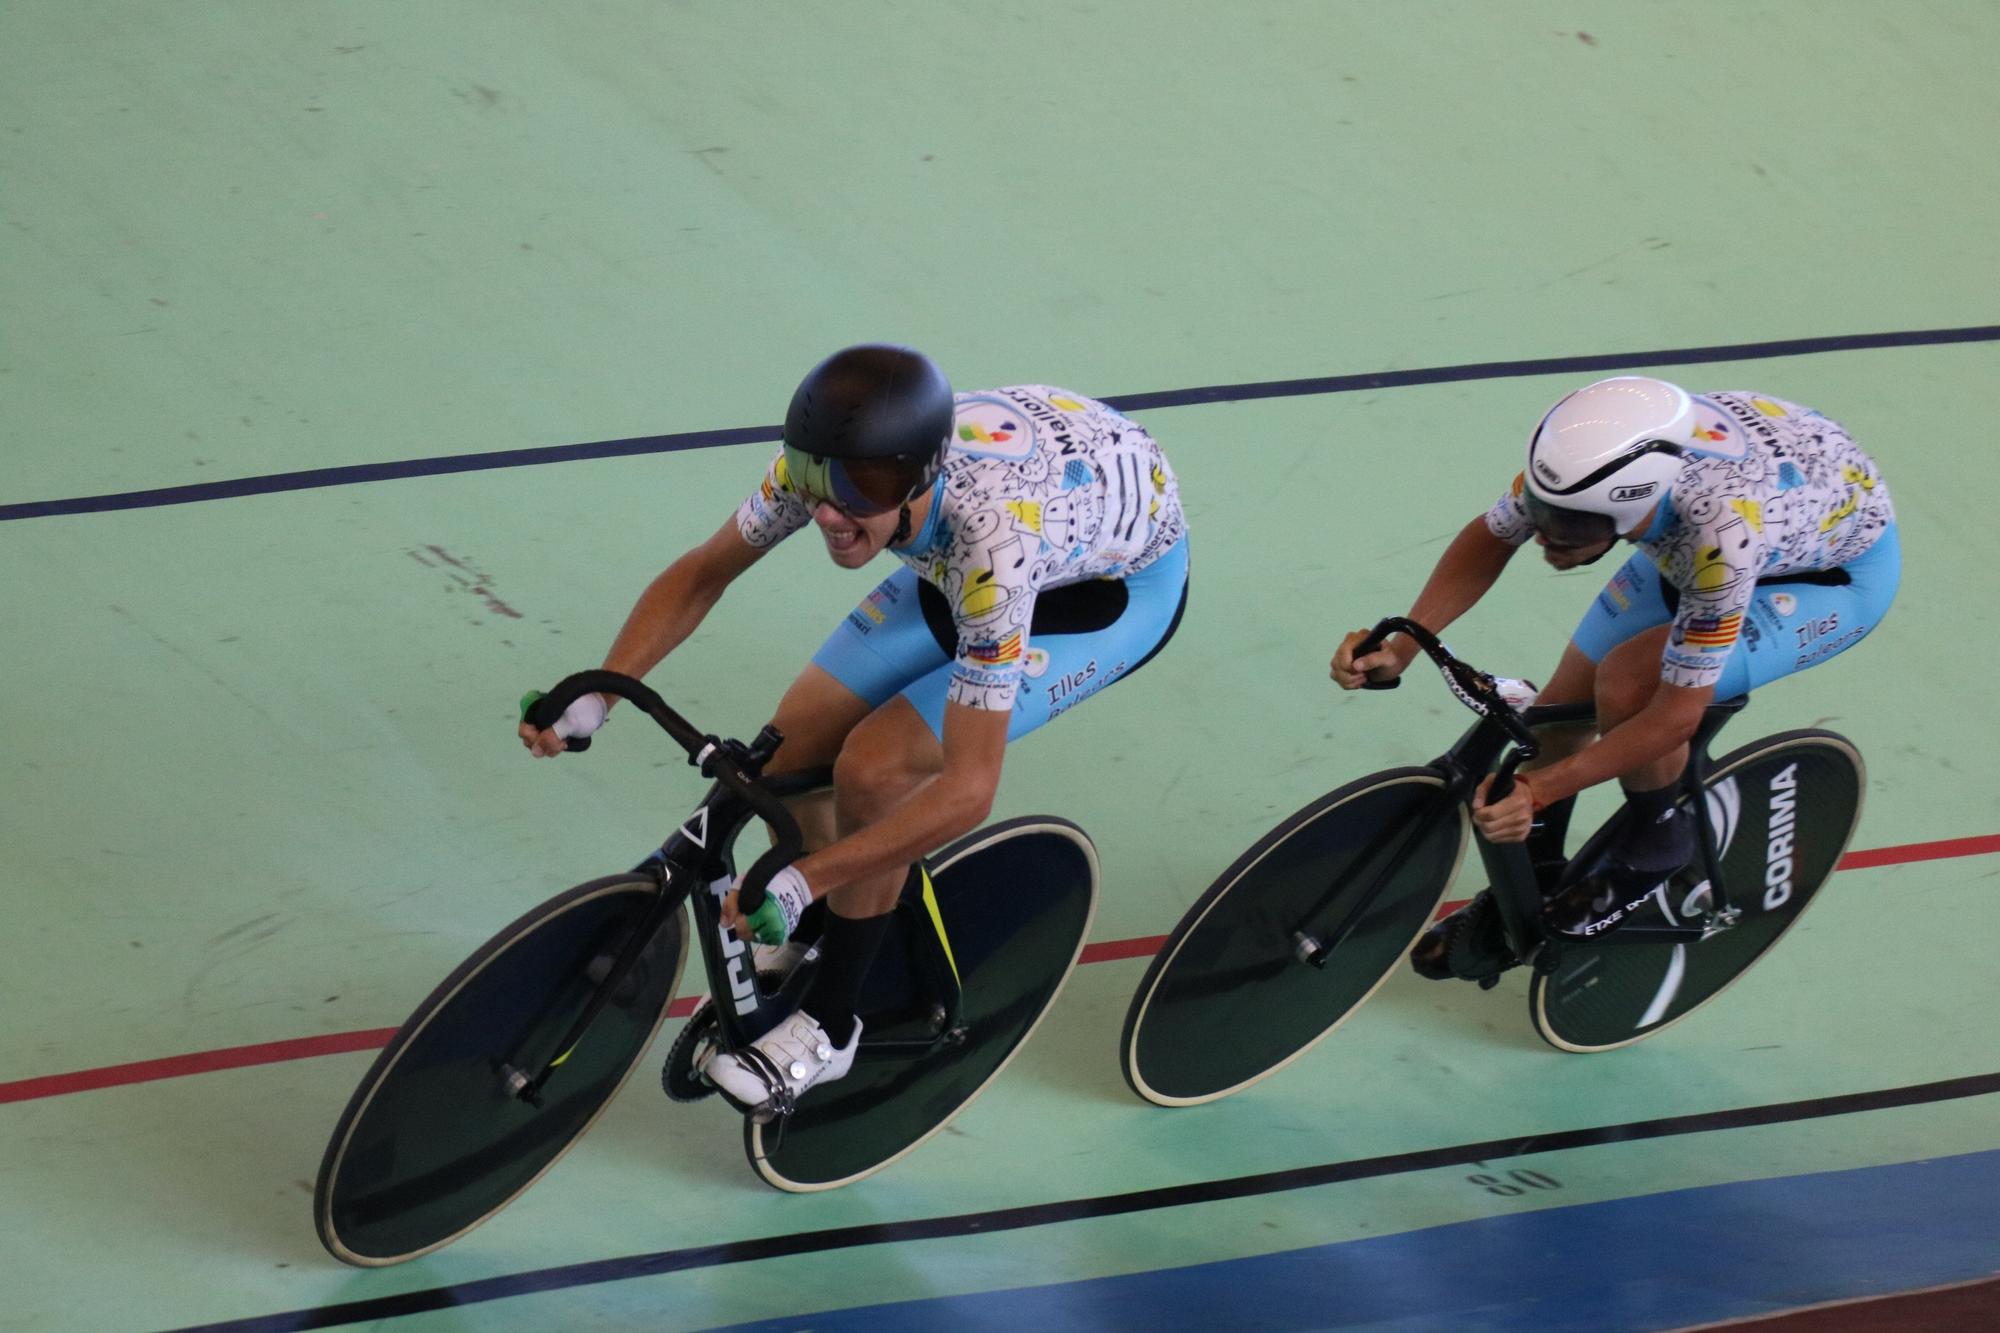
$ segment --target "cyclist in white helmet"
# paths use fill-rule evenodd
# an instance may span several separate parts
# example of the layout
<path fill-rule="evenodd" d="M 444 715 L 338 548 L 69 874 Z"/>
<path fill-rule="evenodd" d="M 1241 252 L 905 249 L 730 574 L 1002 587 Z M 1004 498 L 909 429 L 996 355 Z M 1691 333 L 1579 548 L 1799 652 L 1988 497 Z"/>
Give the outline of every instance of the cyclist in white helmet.
<path fill-rule="evenodd" d="M 1899 584 L 1900 550 L 1890 493 L 1875 464 L 1835 422 L 1808 408 L 1750 391 L 1693 394 L 1662 380 L 1637 376 L 1605 379 L 1565 396 L 1542 419 L 1529 439 L 1525 467 L 1494 507 L 1465 526 L 1444 553 L 1408 615 L 1439 632 L 1477 603 L 1521 545 L 1533 539 L 1557 570 L 1593 563 L 1623 539 L 1638 548 L 1610 579 L 1578 626 L 1537 703 L 1596 702 L 1597 734 L 1552 734 L 1507 798 L 1488 805 L 1483 786 L 1473 814 L 1484 836 L 1499 843 L 1526 841 L 1547 887 L 1563 865 L 1563 837 L 1577 791 L 1617 777 L 1632 811 L 1620 838 L 1546 904 L 1546 923 L 1560 934 L 1588 938 L 1614 927 L 1697 852 L 1693 822 L 1674 800 L 1691 738 L 1707 706 L 1825 660 L 1856 643 L 1880 622 Z M 1495 970 L 1510 963 L 1487 894 L 1420 940 L 1411 962 L 1425 976 L 1444 977 L 1443 954 L 1455 931 L 1465 931 Z M 1345 689 L 1399 674 L 1418 652 L 1415 644 L 1395 635 L 1377 652 L 1354 657 L 1365 630 L 1348 634 L 1333 657 L 1331 675 Z"/>

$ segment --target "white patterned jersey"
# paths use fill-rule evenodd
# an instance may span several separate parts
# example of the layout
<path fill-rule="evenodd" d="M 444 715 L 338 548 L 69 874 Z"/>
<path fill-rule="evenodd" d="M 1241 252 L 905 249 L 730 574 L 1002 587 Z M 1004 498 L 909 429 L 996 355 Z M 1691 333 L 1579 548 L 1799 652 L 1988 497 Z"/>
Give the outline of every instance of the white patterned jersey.
<path fill-rule="evenodd" d="M 1654 522 L 1638 542 L 1681 597 L 1662 663 L 1662 680 L 1691 687 L 1714 685 L 1738 636 L 1758 578 L 1834 568 L 1860 557 L 1895 519 L 1890 493 L 1875 464 L 1836 422 L 1808 408 L 1764 395 L 1734 391 L 1696 395 L 1702 450 L 1684 461 Z M 1508 492 L 1486 513 L 1487 528 L 1500 540 L 1519 546 L 1534 535 L 1520 496 L 1524 483 L 1518 474 Z"/>
<path fill-rule="evenodd" d="M 1025 666 L 1030 619 L 1037 594 L 1046 589 L 1098 578 L 1119 578 L 1139 572 L 1182 539 L 1187 530 L 1174 475 L 1158 445 L 1142 427 L 1102 403 L 1048 385 L 1028 385 L 956 394 L 955 432 L 924 527 L 892 553 L 947 597 L 959 637 L 948 699 L 973 708 L 1010 709 Z M 810 504 L 790 485 L 781 448 L 762 483 L 737 509 L 737 529 L 752 546 L 767 548 L 811 522 Z"/>

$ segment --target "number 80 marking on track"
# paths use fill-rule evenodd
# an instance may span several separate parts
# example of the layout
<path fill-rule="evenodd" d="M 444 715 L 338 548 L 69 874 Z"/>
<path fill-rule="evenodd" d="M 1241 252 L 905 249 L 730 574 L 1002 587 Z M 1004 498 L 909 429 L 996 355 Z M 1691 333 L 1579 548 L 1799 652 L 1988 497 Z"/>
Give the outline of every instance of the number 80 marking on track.
<path fill-rule="evenodd" d="M 1509 1197 L 1522 1195 L 1529 1190 L 1557 1190 L 1563 1188 L 1559 1181 L 1543 1172 L 1526 1169 L 1516 1169 L 1505 1172 L 1505 1179 L 1491 1174 L 1476 1174 L 1466 1177 L 1467 1182 L 1481 1187 L 1491 1194 Z"/>

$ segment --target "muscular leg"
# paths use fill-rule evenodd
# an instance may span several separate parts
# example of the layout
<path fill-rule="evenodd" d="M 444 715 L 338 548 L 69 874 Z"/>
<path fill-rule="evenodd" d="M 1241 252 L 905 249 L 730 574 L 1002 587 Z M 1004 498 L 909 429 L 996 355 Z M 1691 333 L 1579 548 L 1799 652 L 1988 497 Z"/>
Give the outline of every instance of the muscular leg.
<path fill-rule="evenodd" d="M 891 922 L 908 869 L 894 870 L 835 891 L 807 911 L 825 914 L 824 930 L 818 932 L 820 964 L 796 1016 L 758 1039 L 747 1052 L 719 1052 L 706 1067 L 709 1076 L 741 1105 L 754 1106 L 811 1067 L 814 1078 L 842 1078 L 853 1061 L 858 1023 L 855 1013 L 863 982 Z M 942 747 L 914 707 L 899 695 L 875 710 L 826 672 L 810 665 L 787 693 L 774 720 L 786 737 L 771 766 L 773 772 L 798 771 L 833 761 L 835 789 L 824 830 L 806 836 L 815 846 L 874 822 L 944 765 Z"/>
<path fill-rule="evenodd" d="M 1663 624 L 1643 631 L 1610 649 L 1593 665 L 1573 641 L 1568 647 L 1549 688 L 1543 691 L 1538 701 L 1551 703 L 1595 699 L 1597 733 L 1608 732 L 1645 708 L 1658 687 L 1659 662 L 1670 627 Z M 1626 798 L 1640 808 L 1648 825 L 1673 802 L 1671 792 L 1687 762 L 1686 745 L 1619 776 Z M 1560 868 L 1561 831 L 1552 839 L 1541 833 L 1543 820 L 1559 829 L 1566 826 L 1573 797 L 1548 806 L 1538 817 L 1531 843 L 1541 836 L 1534 854 L 1541 868 Z M 1590 740 L 1590 728 L 1576 727 L 1545 735 L 1542 753 L 1529 771 L 1576 752 Z"/>
<path fill-rule="evenodd" d="M 924 782 L 942 771 L 944 759 L 941 743 L 908 700 L 899 696 L 885 703 L 850 731 L 835 763 L 835 813 L 839 832 L 843 837 L 878 821 Z M 853 918 L 877 915 L 895 907 L 906 873 L 898 868 L 875 879 L 849 885 L 828 895 L 835 913 Z"/>
<path fill-rule="evenodd" d="M 836 760 L 834 810 L 838 832 L 844 836 L 876 822 L 943 767 L 943 748 L 914 707 L 900 696 L 888 701 L 851 730 Z M 823 957 L 820 972 L 801 1007 L 823 1026 L 834 1046 L 845 1047 L 855 1024 L 854 1011 L 866 973 L 882 940 L 909 871 L 905 867 L 834 890 L 826 899 L 830 913 L 822 943 Z"/>
<path fill-rule="evenodd" d="M 1640 712 L 1658 689 L 1660 662 L 1670 627 L 1662 626 L 1642 633 L 1610 650 L 1597 668 L 1596 696 L 1600 731 L 1608 731 Z M 1619 776 L 1626 791 L 1652 791 L 1677 782 L 1688 761 L 1688 746 L 1684 744 L 1658 758 Z"/>
<path fill-rule="evenodd" d="M 792 772 L 833 763 L 852 730 L 873 711 L 866 701 L 819 666 L 808 664 L 786 691 L 772 720 L 785 738 L 768 769 L 772 773 Z"/>
<path fill-rule="evenodd" d="M 1659 683 L 1659 665 L 1670 627 L 1663 625 L 1642 632 L 1608 651 L 1600 663 L 1592 663 L 1573 641 L 1567 645 L 1549 684 L 1537 696 L 1537 704 L 1562 704 L 1595 700 L 1597 719 L 1594 731 L 1604 733 L 1634 716 L 1649 703 Z M 1619 777 L 1627 790 L 1651 790 L 1676 781 L 1687 764 L 1688 749 L 1685 745 Z M 1591 738 L 1593 728 L 1580 726 L 1542 728 L 1540 755 L 1521 770 L 1529 773 L 1580 750 Z"/>
<path fill-rule="evenodd" d="M 1554 705 L 1587 702 L 1595 697 L 1598 666 L 1572 641 L 1566 645 L 1555 672 L 1536 697 L 1536 704 Z M 1522 771 L 1530 772 L 1576 752 L 1589 742 L 1596 728 L 1590 723 L 1540 728 L 1538 735 L 1540 752 L 1535 760 L 1522 766 Z"/>
<path fill-rule="evenodd" d="M 919 615 L 913 575 L 902 569 L 883 585 L 902 593 L 886 599 L 901 612 L 876 626 L 865 648 L 847 625 L 840 626 L 786 692 L 772 721 L 785 738 L 767 770 L 775 775 L 833 765 L 836 793 L 791 802 L 809 850 L 824 847 L 842 832 L 868 824 L 925 776 L 942 768 L 942 748 L 908 703 L 896 696 L 877 709 L 861 692 L 875 698 L 943 667 L 948 659 Z M 798 1014 L 756 1040 L 748 1051 L 718 1053 L 706 1067 L 711 1078 L 741 1105 L 753 1106 L 789 1085 L 843 1077 L 853 1060 L 857 1025 L 854 1009 L 864 979 L 889 924 L 905 873 L 898 869 L 869 882 L 847 886 L 808 908 L 793 943 L 817 939 L 821 961 Z"/>
<path fill-rule="evenodd" d="M 872 711 L 866 701 L 819 666 L 808 664 L 788 689 L 779 704 L 773 722 L 785 739 L 765 771 L 774 775 L 833 765 L 852 731 Z M 808 851 L 828 845 L 837 835 L 832 794 L 822 791 L 787 802 L 800 824 Z"/>
<path fill-rule="evenodd" d="M 1675 788 L 1688 756 L 1686 744 L 1618 776 L 1626 802 L 1626 819 L 1592 871 L 1577 879 L 1551 900 L 1544 916 L 1552 930 L 1569 935 L 1589 935 L 1618 924 L 1695 852 L 1691 821 L 1677 806 Z M 1607 733 L 1645 709 L 1659 687 L 1659 663 L 1670 627 L 1661 625 L 1637 634 L 1606 652 L 1597 667 L 1595 691 L 1599 728 Z"/>

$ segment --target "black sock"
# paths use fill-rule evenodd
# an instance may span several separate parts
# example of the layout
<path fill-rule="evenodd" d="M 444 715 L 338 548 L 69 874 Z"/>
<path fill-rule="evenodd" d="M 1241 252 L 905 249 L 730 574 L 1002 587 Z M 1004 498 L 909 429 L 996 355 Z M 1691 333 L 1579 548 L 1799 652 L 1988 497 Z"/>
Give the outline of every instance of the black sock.
<path fill-rule="evenodd" d="M 831 1043 L 837 1048 L 846 1046 L 852 1035 L 855 1023 L 855 1010 L 864 980 L 893 916 L 891 911 L 869 918 L 849 918 L 829 910 L 819 945 L 821 953 L 818 971 L 800 1008 L 823 1026 Z"/>
<path fill-rule="evenodd" d="M 827 919 L 831 912 L 826 899 L 820 898 L 809 904 L 800 917 L 799 923 L 792 933 L 791 939 L 807 946 L 817 943 L 825 932 Z"/>
<path fill-rule="evenodd" d="M 1679 783 L 1671 783 L 1662 787 L 1645 791 L 1621 788 L 1626 802 L 1643 822 L 1650 823 L 1655 821 L 1670 808 L 1675 805 L 1679 790 Z"/>
<path fill-rule="evenodd" d="M 1665 873 L 1678 869 L 1689 861 L 1695 850 L 1692 818 L 1678 807 L 1679 783 L 1674 783 L 1651 791 L 1625 791 L 1625 799 L 1631 813 L 1624 836 L 1620 838 L 1618 860 L 1636 871 Z"/>

